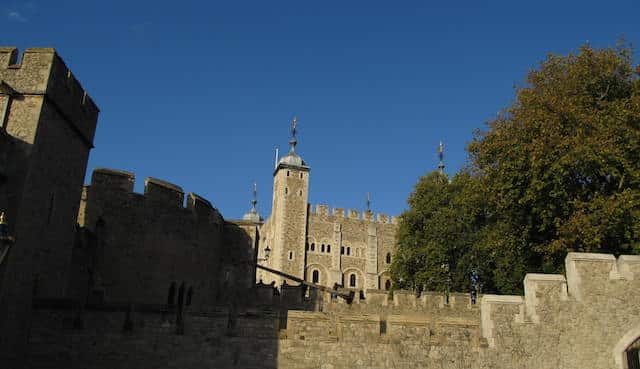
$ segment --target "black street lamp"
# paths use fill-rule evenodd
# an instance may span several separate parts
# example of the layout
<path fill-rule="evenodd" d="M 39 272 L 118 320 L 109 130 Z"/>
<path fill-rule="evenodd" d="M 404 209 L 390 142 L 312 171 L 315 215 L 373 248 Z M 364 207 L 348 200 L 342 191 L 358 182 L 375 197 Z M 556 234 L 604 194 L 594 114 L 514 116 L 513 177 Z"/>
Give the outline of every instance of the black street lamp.
<path fill-rule="evenodd" d="M 6 220 L 4 212 L 0 211 L 0 265 L 2 265 L 4 261 L 7 257 L 9 253 L 11 247 L 14 243 L 14 238 L 9 235 L 8 224 Z"/>
<path fill-rule="evenodd" d="M 470 279 L 471 281 L 471 302 L 474 306 L 476 304 L 479 287 L 479 278 L 478 273 L 476 269 L 473 269 L 471 273 Z"/>
<path fill-rule="evenodd" d="M 450 267 L 449 263 L 445 263 L 441 264 L 441 269 L 445 270 L 446 275 L 445 286 L 445 304 L 449 305 L 449 298 L 451 282 Z"/>

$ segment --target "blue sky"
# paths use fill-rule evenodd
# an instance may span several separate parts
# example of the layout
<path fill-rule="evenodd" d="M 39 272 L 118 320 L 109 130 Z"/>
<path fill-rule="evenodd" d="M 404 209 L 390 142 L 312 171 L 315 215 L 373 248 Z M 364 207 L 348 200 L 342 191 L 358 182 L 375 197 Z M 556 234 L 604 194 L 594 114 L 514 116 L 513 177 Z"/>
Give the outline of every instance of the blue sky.
<path fill-rule="evenodd" d="M 208 198 L 228 218 L 240 217 L 249 207 L 252 181 L 258 184 L 260 213 L 270 212 L 274 146 L 287 150 L 289 122 L 295 113 L 299 120 L 299 152 L 311 167 L 310 202 L 362 210 L 367 192 L 372 192 L 372 210 L 396 215 L 406 208 L 406 199 L 420 175 L 437 168 L 436 148 L 441 139 L 445 144 L 446 171 L 451 175 L 467 162 L 465 147 L 473 133 L 513 101 L 515 87 L 522 84 L 527 71 L 537 66 L 548 53 L 567 54 L 586 42 L 596 47 L 613 46 L 620 35 L 636 46 L 640 41 L 640 0 L 584 1 L 232 1 L 37 1 L 1 0 L 0 5 L 0 44 L 20 47 L 55 47 L 102 110 L 86 181 L 94 167 L 112 167 L 136 172 L 138 192 L 146 176 L 161 178 Z"/>

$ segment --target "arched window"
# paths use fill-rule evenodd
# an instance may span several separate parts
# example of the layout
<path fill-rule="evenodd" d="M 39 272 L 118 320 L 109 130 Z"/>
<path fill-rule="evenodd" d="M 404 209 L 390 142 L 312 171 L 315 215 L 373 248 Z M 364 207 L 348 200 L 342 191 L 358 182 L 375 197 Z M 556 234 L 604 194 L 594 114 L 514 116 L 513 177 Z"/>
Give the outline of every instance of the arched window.
<path fill-rule="evenodd" d="M 325 252 L 325 246 L 323 243 L 321 246 L 321 252 Z"/>
<path fill-rule="evenodd" d="M 311 246 L 311 251 L 315 251 L 315 243 L 312 243 Z"/>
<path fill-rule="evenodd" d="M 635 341 L 628 346 L 625 351 L 627 364 L 626 368 L 633 369 L 640 368 L 640 338 Z"/>
<path fill-rule="evenodd" d="M 356 287 L 357 283 L 357 279 L 356 274 L 351 274 L 350 277 L 349 282 L 349 286 L 352 287 Z"/>
<path fill-rule="evenodd" d="M 326 248 L 327 253 L 330 253 L 331 251 L 331 245 L 329 245 L 331 244 L 327 245 L 327 250 Z"/>
<path fill-rule="evenodd" d="M 387 279 L 385 282 L 385 290 L 390 290 L 391 284 L 391 280 Z"/>
<path fill-rule="evenodd" d="M 386 264 L 390 264 L 391 262 L 391 255 L 392 254 L 388 253 L 386 255 Z"/>
<path fill-rule="evenodd" d="M 313 270 L 312 275 L 312 283 L 316 284 L 319 283 L 319 271 L 317 270 Z"/>
<path fill-rule="evenodd" d="M 347 247 L 346 254 L 349 255 L 350 255 L 350 247 Z"/>

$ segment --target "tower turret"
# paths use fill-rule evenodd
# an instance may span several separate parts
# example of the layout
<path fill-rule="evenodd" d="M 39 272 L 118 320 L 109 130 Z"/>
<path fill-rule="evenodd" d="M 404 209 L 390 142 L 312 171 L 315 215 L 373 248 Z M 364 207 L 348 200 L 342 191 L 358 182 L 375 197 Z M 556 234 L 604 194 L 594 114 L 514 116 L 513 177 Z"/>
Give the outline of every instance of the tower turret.
<path fill-rule="evenodd" d="M 76 221 L 88 158 L 93 142 L 99 109 L 53 48 L 26 49 L 20 59 L 16 47 L 0 47 L 0 167 L 0 205 L 7 213 L 15 241 L 9 262 L 5 263 L 0 289 L 0 361 L 4 367 L 20 368 L 26 352 L 33 296 L 48 298 L 65 298 L 69 282 Z"/>
<path fill-rule="evenodd" d="M 252 206 L 250 211 L 243 216 L 243 220 L 252 221 L 256 223 L 258 223 L 262 221 L 262 217 L 260 215 L 257 210 L 257 185 L 254 181 L 253 186 L 253 196 L 251 202 Z"/>
<path fill-rule="evenodd" d="M 304 279 L 306 227 L 308 212 L 309 168 L 301 157 L 296 153 L 298 122 L 297 117 L 293 117 L 291 124 L 291 130 L 290 149 L 288 153 L 278 160 L 274 173 L 272 213 L 265 230 L 267 246 L 272 250 L 267 264 L 274 268 Z M 265 277 L 265 281 L 270 279 L 280 282 L 281 278 L 273 276 Z"/>

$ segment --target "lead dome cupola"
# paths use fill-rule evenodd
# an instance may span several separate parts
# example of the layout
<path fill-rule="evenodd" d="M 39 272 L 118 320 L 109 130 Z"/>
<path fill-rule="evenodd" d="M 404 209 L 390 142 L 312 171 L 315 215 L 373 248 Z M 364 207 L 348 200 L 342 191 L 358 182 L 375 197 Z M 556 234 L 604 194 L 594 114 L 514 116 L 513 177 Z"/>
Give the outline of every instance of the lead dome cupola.
<path fill-rule="evenodd" d="M 282 165 L 285 166 L 296 167 L 307 168 L 306 162 L 295 152 L 295 148 L 297 144 L 297 140 L 296 136 L 297 130 L 297 117 L 294 116 L 292 121 L 291 132 L 291 140 L 289 141 L 290 147 L 290 151 L 285 155 L 278 160 L 277 168 Z"/>

